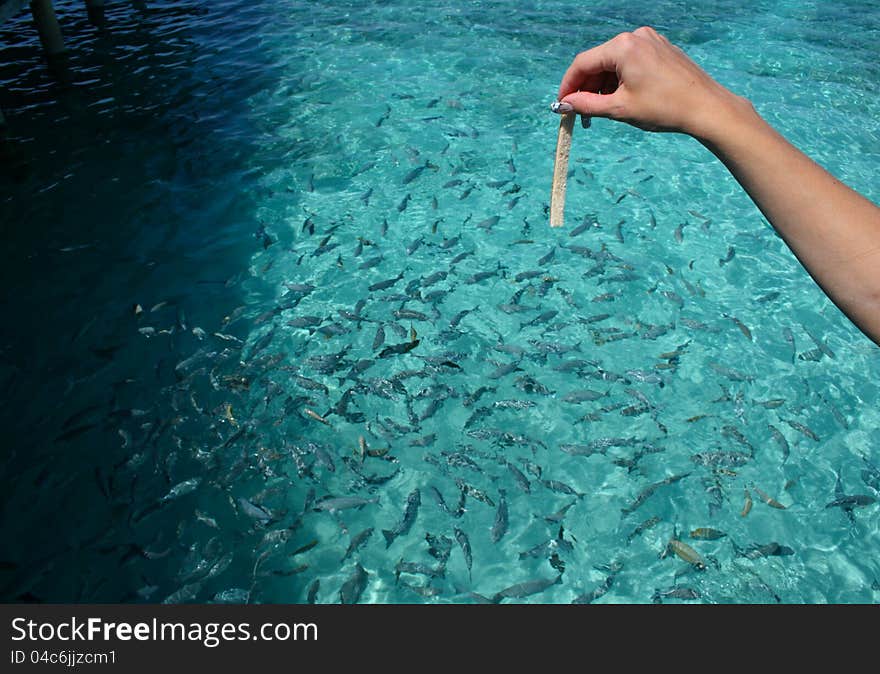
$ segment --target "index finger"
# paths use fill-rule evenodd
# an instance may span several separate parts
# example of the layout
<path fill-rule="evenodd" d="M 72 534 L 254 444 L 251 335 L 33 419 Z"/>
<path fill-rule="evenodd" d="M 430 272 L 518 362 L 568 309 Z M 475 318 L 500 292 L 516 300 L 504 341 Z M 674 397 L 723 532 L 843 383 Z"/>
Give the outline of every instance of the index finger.
<path fill-rule="evenodd" d="M 563 77 L 559 89 L 557 100 L 562 100 L 565 96 L 578 91 L 586 91 L 597 93 L 602 80 L 602 75 L 607 72 L 616 73 L 617 59 L 617 48 L 612 40 L 577 55 Z"/>

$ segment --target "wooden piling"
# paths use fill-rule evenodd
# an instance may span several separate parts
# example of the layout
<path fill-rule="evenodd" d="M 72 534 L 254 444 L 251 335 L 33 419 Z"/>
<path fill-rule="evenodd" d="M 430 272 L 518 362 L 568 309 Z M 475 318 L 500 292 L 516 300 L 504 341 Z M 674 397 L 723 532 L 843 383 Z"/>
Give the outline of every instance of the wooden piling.
<path fill-rule="evenodd" d="M 33 19 L 38 31 L 41 42 L 47 55 L 51 57 L 63 53 L 65 48 L 59 24 L 53 8 L 52 0 L 31 0 L 30 5 Z"/>

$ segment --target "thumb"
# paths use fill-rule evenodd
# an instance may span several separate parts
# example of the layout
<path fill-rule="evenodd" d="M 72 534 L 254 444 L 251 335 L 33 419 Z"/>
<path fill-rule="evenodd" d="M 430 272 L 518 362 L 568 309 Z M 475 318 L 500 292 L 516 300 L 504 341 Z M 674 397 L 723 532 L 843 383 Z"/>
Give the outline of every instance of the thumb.
<path fill-rule="evenodd" d="M 591 92 L 581 91 L 570 94 L 564 97 L 561 101 L 571 104 L 576 112 L 582 115 L 600 117 L 615 118 L 615 110 L 619 109 L 618 90 L 611 94 L 600 94 Z"/>

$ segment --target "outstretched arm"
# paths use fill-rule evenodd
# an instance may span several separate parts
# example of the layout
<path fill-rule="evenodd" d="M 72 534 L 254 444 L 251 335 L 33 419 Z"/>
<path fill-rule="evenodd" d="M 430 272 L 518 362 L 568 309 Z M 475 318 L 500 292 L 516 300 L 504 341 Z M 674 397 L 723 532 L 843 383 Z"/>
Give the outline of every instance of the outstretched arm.
<path fill-rule="evenodd" d="M 646 130 L 682 132 L 693 136 L 714 153 L 727 167 L 824 292 L 873 341 L 880 345 L 880 208 L 839 181 L 788 142 L 759 116 L 751 104 L 718 84 L 667 39 L 650 28 L 640 28 L 632 33 L 624 33 L 601 45 L 578 55 L 564 76 L 557 96 L 580 114 L 620 120 Z"/>

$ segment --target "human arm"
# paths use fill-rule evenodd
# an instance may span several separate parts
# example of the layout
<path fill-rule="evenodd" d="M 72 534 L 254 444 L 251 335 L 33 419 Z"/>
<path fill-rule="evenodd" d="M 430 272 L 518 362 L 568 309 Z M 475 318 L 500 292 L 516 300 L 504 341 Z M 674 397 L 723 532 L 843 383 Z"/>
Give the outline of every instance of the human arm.
<path fill-rule="evenodd" d="M 646 130 L 683 132 L 697 139 L 724 163 L 824 292 L 873 341 L 880 345 L 880 208 L 845 185 L 788 142 L 759 116 L 751 104 L 718 84 L 667 39 L 650 28 L 640 28 L 578 55 L 564 76 L 559 91 L 559 100 L 570 104 L 579 114 L 616 119 Z"/>

